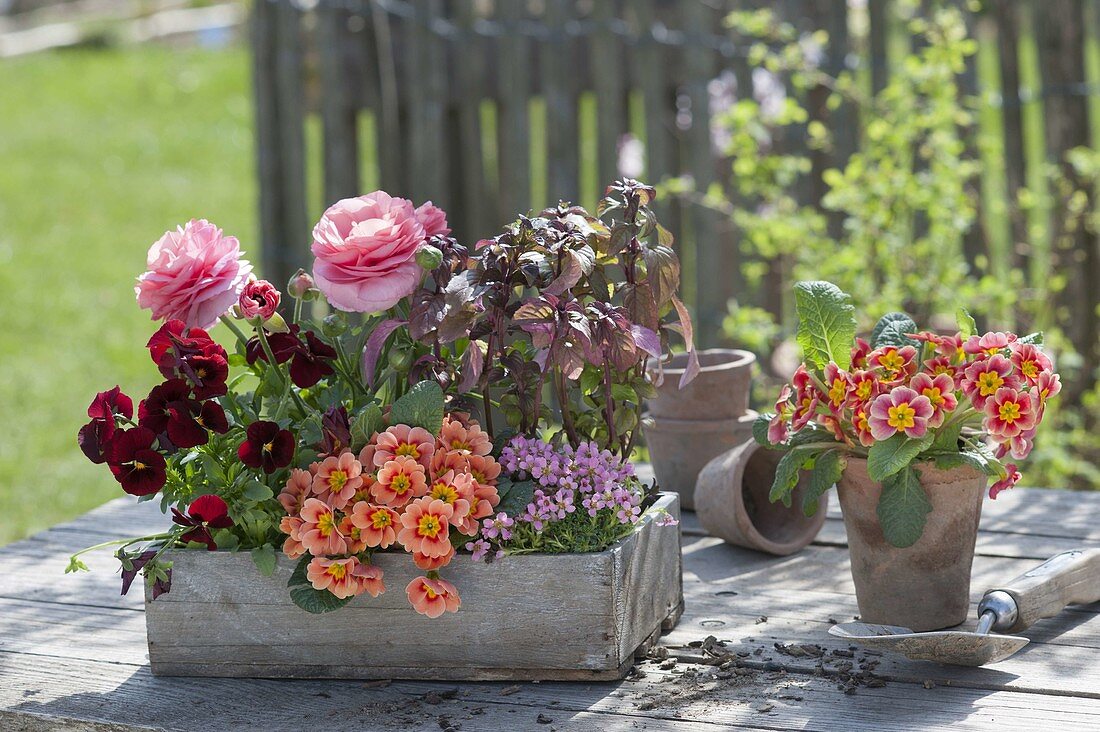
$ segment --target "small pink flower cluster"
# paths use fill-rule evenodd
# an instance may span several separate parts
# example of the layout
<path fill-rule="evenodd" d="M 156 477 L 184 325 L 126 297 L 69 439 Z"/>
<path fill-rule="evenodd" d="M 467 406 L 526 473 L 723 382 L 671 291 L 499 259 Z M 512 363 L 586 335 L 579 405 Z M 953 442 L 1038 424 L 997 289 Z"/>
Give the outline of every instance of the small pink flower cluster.
<path fill-rule="evenodd" d="M 286 512 L 279 528 L 288 536 L 282 549 L 290 559 L 312 554 L 306 576 L 316 590 L 327 590 L 340 599 L 366 593 L 376 596 L 385 590 L 382 570 L 370 562 L 372 553 L 398 544 L 428 576 L 414 578 L 405 591 L 415 610 L 432 618 L 458 609 L 460 602 L 456 587 L 438 577 L 437 570 L 449 563 L 455 554 L 452 534 L 476 536 L 482 522 L 499 502 L 496 486 L 501 467 L 490 455 L 492 445 L 487 434 L 465 414 L 447 416 L 437 437 L 423 428 L 397 424 L 375 435 L 357 456 L 349 450 L 311 464 L 308 470 L 294 469 L 278 498 Z"/>
<path fill-rule="evenodd" d="M 873 350 L 866 341 L 857 338 L 848 370 L 829 362 L 820 380 L 802 364 L 780 394 L 768 432 L 768 440 L 777 445 L 812 422 L 829 429 L 838 442 L 866 447 L 900 434 L 917 440 L 947 424 L 964 425 L 969 417 L 980 418 L 982 429 L 997 443 L 996 456 L 1023 459 L 1029 454 L 1048 399 L 1060 392 L 1061 384 L 1049 357 L 1033 344 L 1021 342 L 1014 333 L 992 332 L 967 338 L 922 332 L 907 336 L 921 343 L 920 347 L 887 345 Z M 991 497 L 1020 480 L 1014 464 L 1008 464 L 1006 477 L 991 486 Z"/>
<path fill-rule="evenodd" d="M 517 516 L 500 513 L 483 521 L 480 538 L 466 545 L 476 559 L 483 558 L 496 547 L 496 556 L 503 556 L 515 533 L 541 533 L 564 521 L 581 509 L 590 518 L 607 517 L 612 524 L 631 525 L 639 521 L 643 493 L 634 475 L 633 465 L 598 447 L 595 442 L 583 442 L 575 449 L 566 444 L 558 448 L 538 438 L 516 436 L 503 448 L 499 465 L 517 480 L 533 480 L 537 486 L 523 512 Z"/>

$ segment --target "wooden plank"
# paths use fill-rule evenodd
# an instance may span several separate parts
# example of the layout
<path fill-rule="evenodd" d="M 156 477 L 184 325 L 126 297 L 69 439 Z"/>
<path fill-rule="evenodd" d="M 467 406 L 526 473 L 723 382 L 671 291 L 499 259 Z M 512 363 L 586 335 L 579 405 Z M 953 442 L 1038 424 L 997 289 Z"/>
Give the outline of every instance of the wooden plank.
<path fill-rule="evenodd" d="M 505 37 L 497 39 L 499 58 L 498 122 L 500 181 L 498 221 L 511 222 L 517 213 L 525 213 L 531 208 L 531 159 L 528 103 L 531 61 L 529 51 L 529 40 L 516 32 L 506 32 Z M 508 29 L 518 30 L 519 23 L 526 17 L 526 2 L 516 1 L 497 4 L 497 18 Z"/>
<path fill-rule="evenodd" d="M 389 13 L 381 3 L 371 3 L 371 17 L 374 34 L 374 46 L 379 96 L 379 104 L 375 111 L 378 134 L 378 153 L 381 188 L 391 191 L 407 191 L 409 173 L 403 155 L 400 109 L 401 101 L 397 74 L 394 29 Z"/>
<path fill-rule="evenodd" d="M 656 0 L 639 0 L 632 5 L 636 18 L 639 45 L 634 50 L 633 64 L 636 69 L 634 83 L 642 90 L 645 115 L 646 152 L 645 165 L 645 175 L 648 183 L 654 184 L 675 173 L 675 146 L 673 110 L 674 106 L 668 75 L 668 59 L 664 48 L 657 38 L 664 27 L 658 24 Z M 659 214 L 663 214 L 662 204 L 658 202 L 657 209 Z"/>
<path fill-rule="evenodd" d="M 275 278 L 279 247 L 284 247 L 281 179 L 280 133 L 275 76 L 276 47 L 275 42 L 275 6 L 271 3 L 261 2 L 253 5 L 250 20 L 250 37 L 256 159 L 256 173 L 259 184 L 259 225 L 262 263 L 272 280 L 280 287 L 284 282 Z"/>
<path fill-rule="evenodd" d="M 622 8 L 619 0 L 604 0 L 593 5 L 593 20 L 601 25 L 600 31 L 590 36 L 591 74 L 591 82 L 596 96 L 597 112 L 598 174 L 600 186 L 606 186 L 619 177 L 618 162 L 618 148 L 621 137 L 627 130 L 625 109 L 626 105 L 626 93 L 623 83 L 624 46 L 613 30 L 612 25 L 624 23 L 621 17 Z"/>
<path fill-rule="evenodd" d="M 892 0 L 867 0 L 869 27 L 869 63 L 871 71 L 871 81 L 872 91 L 876 94 L 885 88 L 889 77 L 888 38 L 891 13 L 893 11 Z"/>
<path fill-rule="evenodd" d="M 321 95 L 321 112 L 323 129 L 324 199 L 327 205 L 344 198 L 354 197 L 359 194 L 358 111 L 353 86 L 349 81 L 352 75 L 347 56 L 351 47 L 348 25 L 350 15 L 347 10 L 330 3 L 321 3 L 317 8 L 317 31 L 321 78 L 320 83 L 324 91 Z"/>
<path fill-rule="evenodd" d="M 576 93 L 574 87 L 574 41 L 566 36 L 566 24 L 572 20 L 573 0 L 545 0 L 544 21 L 550 41 L 538 45 L 541 60 L 540 69 L 546 111 L 548 200 L 533 202 L 536 207 L 553 206 L 560 200 L 579 203 L 579 130 Z"/>

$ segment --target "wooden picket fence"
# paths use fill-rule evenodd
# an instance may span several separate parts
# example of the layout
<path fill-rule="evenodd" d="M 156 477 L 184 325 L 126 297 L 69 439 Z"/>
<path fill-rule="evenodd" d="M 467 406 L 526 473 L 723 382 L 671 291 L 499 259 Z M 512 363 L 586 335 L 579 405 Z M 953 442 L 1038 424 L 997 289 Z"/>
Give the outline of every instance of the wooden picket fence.
<path fill-rule="evenodd" d="M 832 73 L 852 64 L 865 65 L 877 90 L 889 79 L 888 33 L 897 22 L 892 0 L 868 0 L 867 47 L 855 47 L 850 37 L 847 0 L 313 0 L 254 0 L 251 27 L 261 201 L 263 266 L 266 275 L 277 282 L 308 262 L 309 228 L 321 211 L 306 182 L 318 167 L 323 202 L 363 193 L 366 182 L 420 202 L 429 198 L 447 210 L 457 237 L 468 242 L 494 234 L 519 211 L 537 210 L 562 198 L 593 206 L 602 185 L 620 175 L 620 149 L 629 134 L 644 150 L 643 179 L 653 182 L 688 173 L 699 189 L 728 180 L 730 165 L 714 152 L 711 133 L 710 86 L 719 73 L 733 74 L 737 89 L 750 92 L 754 86 L 746 48 L 737 46 L 721 22 L 730 9 L 767 5 L 806 29 L 824 28 L 831 36 L 824 66 Z M 961 77 L 961 93 L 996 98 L 1002 120 L 1008 199 L 1027 181 L 1019 43 L 1025 38 L 1038 49 L 1046 159 L 1061 162 L 1067 149 L 1092 143 L 1088 109 L 1093 88 L 1086 74 L 1086 44 L 1100 15 L 1081 0 L 984 0 L 982 11 L 969 18 L 998 44 L 1000 89 L 980 89 L 974 61 Z M 678 236 L 688 302 L 694 308 L 703 342 L 717 342 L 728 299 L 739 292 L 738 248 L 729 222 L 700 205 L 678 200 L 665 202 L 659 212 Z M 1072 274 L 1065 295 L 1084 310 L 1071 336 L 1078 345 L 1100 340 L 1094 306 L 1100 289 L 1095 234 L 1081 230 L 1077 247 L 1086 260 Z M 859 126 L 847 110 L 815 109 L 837 135 L 831 151 L 813 153 L 815 170 L 841 164 L 859 143 Z M 971 262 L 990 254 L 987 219 L 965 235 L 964 249 Z M 1028 241 L 1026 220 L 1013 214 L 1010 233 L 1014 243 Z M 319 115 L 321 144 L 310 145 L 309 124 Z M 1026 247 L 1012 246 L 1014 266 L 1026 267 Z M 818 180 L 804 194 L 816 204 L 824 191 Z M 765 292 L 759 305 L 777 310 L 774 293 Z"/>

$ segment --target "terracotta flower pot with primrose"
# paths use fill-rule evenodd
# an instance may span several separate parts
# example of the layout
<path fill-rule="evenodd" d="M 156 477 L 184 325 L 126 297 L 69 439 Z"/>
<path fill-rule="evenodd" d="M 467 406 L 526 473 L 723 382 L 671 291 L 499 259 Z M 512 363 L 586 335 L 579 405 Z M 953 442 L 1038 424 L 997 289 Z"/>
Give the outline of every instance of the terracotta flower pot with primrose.
<path fill-rule="evenodd" d="M 694 498 L 700 522 L 708 532 L 732 544 L 779 556 L 785 556 L 798 552 L 814 540 L 825 522 L 826 514 L 823 509 L 808 515 L 798 506 L 787 506 L 767 500 L 781 455 L 761 447 L 754 440 L 750 439 L 710 461 L 700 473 Z M 795 503 L 800 504 L 803 495 L 811 489 L 809 474 L 802 474 L 794 492 Z M 829 497 L 822 496 L 821 503 L 826 504 Z"/>
<path fill-rule="evenodd" d="M 983 495 L 991 477 L 990 498 L 1015 485 L 1021 476 L 1013 462 L 1028 455 L 1047 401 L 1061 389 L 1051 361 L 1039 348 L 1042 334 L 978 333 L 966 309 L 959 310 L 959 332 L 951 336 L 922 330 L 904 313 L 890 313 L 879 320 L 868 341 L 858 338 L 851 298 L 828 282 L 800 282 L 795 287 L 803 359 L 790 384 L 783 385 L 773 413 L 760 416 L 753 428 L 757 443 L 781 452 L 769 498 L 791 507 L 801 486 L 803 508 L 810 514 L 826 491 L 836 484 L 847 533 L 857 602 L 863 622 L 903 626 L 922 632 L 955 625 L 966 619 L 973 557 Z"/>

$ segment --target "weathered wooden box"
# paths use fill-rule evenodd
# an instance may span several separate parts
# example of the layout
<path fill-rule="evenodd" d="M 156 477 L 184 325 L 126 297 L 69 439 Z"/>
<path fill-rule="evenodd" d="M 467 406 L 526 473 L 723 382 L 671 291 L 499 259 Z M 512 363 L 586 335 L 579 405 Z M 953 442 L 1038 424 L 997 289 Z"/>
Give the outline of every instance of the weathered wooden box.
<path fill-rule="evenodd" d="M 407 555 L 377 554 L 374 561 L 383 569 L 387 591 L 379 597 L 361 596 L 336 612 L 313 616 L 292 604 L 286 586 L 295 563 L 281 556 L 274 576 L 261 576 L 247 553 L 174 551 L 172 591 L 152 602 L 146 593 L 149 657 L 154 675 L 222 677 L 497 680 L 576 680 L 621 678 L 629 671 L 637 651 L 644 649 L 678 620 L 683 600 L 679 526 L 657 526 L 653 509 L 644 515 L 636 531 L 603 553 L 522 555 L 489 564 L 473 562 L 468 555 L 457 556 L 442 574 L 460 590 L 462 608 L 433 620 L 416 613 L 407 602 L 403 588 L 419 573 Z M 678 517 L 678 497 L 664 493 L 655 505 Z"/>

